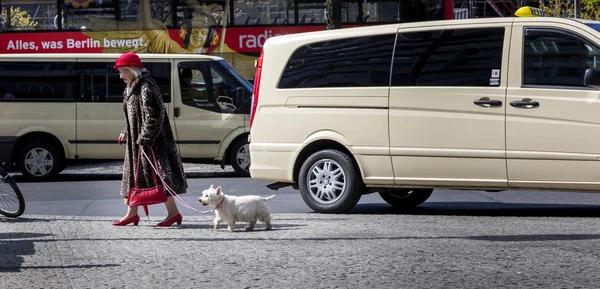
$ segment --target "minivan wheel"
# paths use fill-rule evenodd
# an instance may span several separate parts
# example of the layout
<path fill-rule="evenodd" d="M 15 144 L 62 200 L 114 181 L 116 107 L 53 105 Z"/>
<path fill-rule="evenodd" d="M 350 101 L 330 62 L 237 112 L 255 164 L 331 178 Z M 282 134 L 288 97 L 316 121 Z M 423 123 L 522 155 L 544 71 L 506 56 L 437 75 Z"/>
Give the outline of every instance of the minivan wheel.
<path fill-rule="evenodd" d="M 57 150 L 51 145 L 41 142 L 35 142 L 28 145 L 20 152 L 18 160 L 18 166 L 20 171 L 26 178 L 36 180 L 44 180 L 49 179 L 57 175 L 61 171 L 63 161 Z"/>
<path fill-rule="evenodd" d="M 353 208 L 359 201 L 364 190 L 364 185 L 362 181 L 360 173 L 351 158 L 346 154 L 337 150 L 324 150 L 315 153 L 307 158 L 300 169 L 298 181 L 301 195 L 305 203 L 313 210 L 320 213 L 343 213 Z"/>
<path fill-rule="evenodd" d="M 230 155 L 230 163 L 238 176 L 245 177 L 249 177 L 250 175 L 249 169 L 251 164 L 250 159 L 249 144 L 246 138 L 241 138 L 233 144 L 231 148 Z"/>
<path fill-rule="evenodd" d="M 432 195 L 433 189 L 398 189 L 379 193 L 383 200 L 389 204 L 395 207 L 400 208 L 410 208 L 415 207 L 423 203 Z"/>

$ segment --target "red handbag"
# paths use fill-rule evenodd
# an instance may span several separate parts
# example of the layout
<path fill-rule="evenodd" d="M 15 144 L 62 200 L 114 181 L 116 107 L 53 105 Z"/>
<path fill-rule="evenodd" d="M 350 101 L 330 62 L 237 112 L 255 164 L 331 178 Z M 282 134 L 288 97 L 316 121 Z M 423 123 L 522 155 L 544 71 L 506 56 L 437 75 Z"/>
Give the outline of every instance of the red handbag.
<path fill-rule="evenodd" d="M 136 168 L 135 187 L 129 189 L 127 203 L 128 206 L 138 206 L 143 205 L 147 216 L 148 212 L 147 206 L 155 204 L 163 203 L 167 201 L 167 197 L 163 186 L 158 184 L 155 173 L 153 168 L 151 168 L 154 182 L 155 186 L 150 188 L 138 188 L 139 165 L 141 156 L 142 146 L 138 151 L 138 156 Z M 151 161 L 154 165 L 154 167 L 158 168 L 153 150 L 150 147 L 150 151 L 152 159 Z"/>

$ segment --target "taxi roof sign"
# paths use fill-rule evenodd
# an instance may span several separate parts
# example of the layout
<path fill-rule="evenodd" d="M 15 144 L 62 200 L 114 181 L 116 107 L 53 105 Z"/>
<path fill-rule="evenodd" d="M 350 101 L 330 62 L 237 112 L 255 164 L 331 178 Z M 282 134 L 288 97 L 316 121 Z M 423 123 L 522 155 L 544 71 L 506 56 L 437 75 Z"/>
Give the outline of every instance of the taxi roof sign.
<path fill-rule="evenodd" d="M 516 11 L 515 14 L 516 17 L 544 17 L 545 15 L 543 9 L 531 7 L 529 6 L 523 6 Z"/>

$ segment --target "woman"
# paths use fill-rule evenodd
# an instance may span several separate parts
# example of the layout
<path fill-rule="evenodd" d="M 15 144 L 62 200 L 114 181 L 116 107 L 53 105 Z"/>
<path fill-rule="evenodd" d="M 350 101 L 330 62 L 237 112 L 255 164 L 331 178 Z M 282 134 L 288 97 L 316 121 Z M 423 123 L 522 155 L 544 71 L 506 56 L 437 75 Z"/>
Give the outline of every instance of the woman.
<path fill-rule="evenodd" d="M 165 192 L 168 198 L 165 204 L 169 215 L 158 226 L 169 226 L 174 223 L 181 224 L 182 217 L 178 210 L 175 200 L 166 190 L 166 184 L 178 194 L 184 194 L 187 190 L 187 181 L 185 176 L 181 159 L 177 149 L 169 121 L 158 86 L 151 77 L 149 72 L 144 68 L 139 57 L 134 53 L 129 52 L 122 55 L 117 59 L 114 68 L 119 70 L 120 76 L 126 84 L 123 103 L 126 122 L 126 126 L 121 132 L 118 140 L 119 144 L 126 139 L 126 148 L 122 184 L 120 193 L 124 198 L 128 197 L 129 189 L 135 186 L 136 168 L 139 149 L 143 149 L 147 156 L 151 158 L 150 147 L 155 154 L 157 166 L 165 183 Z M 142 153 L 139 161 L 138 188 L 147 188 L 155 186 L 152 167 Z M 114 226 L 124 226 L 130 223 L 139 223 L 138 206 L 128 207 L 126 215 L 119 221 L 113 222 Z M 157 175 L 157 182 L 161 182 Z"/>

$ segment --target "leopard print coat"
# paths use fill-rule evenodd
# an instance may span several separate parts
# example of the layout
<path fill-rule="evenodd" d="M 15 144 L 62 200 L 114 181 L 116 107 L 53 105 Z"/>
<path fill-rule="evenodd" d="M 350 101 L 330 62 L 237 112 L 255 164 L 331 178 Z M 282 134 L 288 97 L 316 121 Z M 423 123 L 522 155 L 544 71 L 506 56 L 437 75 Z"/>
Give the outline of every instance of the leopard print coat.
<path fill-rule="evenodd" d="M 178 194 L 185 194 L 188 187 L 180 155 L 177 148 L 159 88 L 148 72 L 144 71 L 141 76 L 125 88 L 123 104 L 126 125 L 121 132 L 126 134 L 126 149 L 125 153 L 122 183 L 120 193 L 124 198 L 128 197 L 129 189 L 135 186 L 136 163 L 138 159 L 138 152 L 141 146 L 150 158 L 149 147 L 151 147 L 155 154 L 158 167 L 166 184 Z M 151 166 L 144 156 L 140 155 L 138 187 L 143 188 L 153 187 L 154 183 Z M 157 182 L 161 185 L 161 179 L 157 176 Z M 171 196 L 167 191 L 166 196 Z"/>

